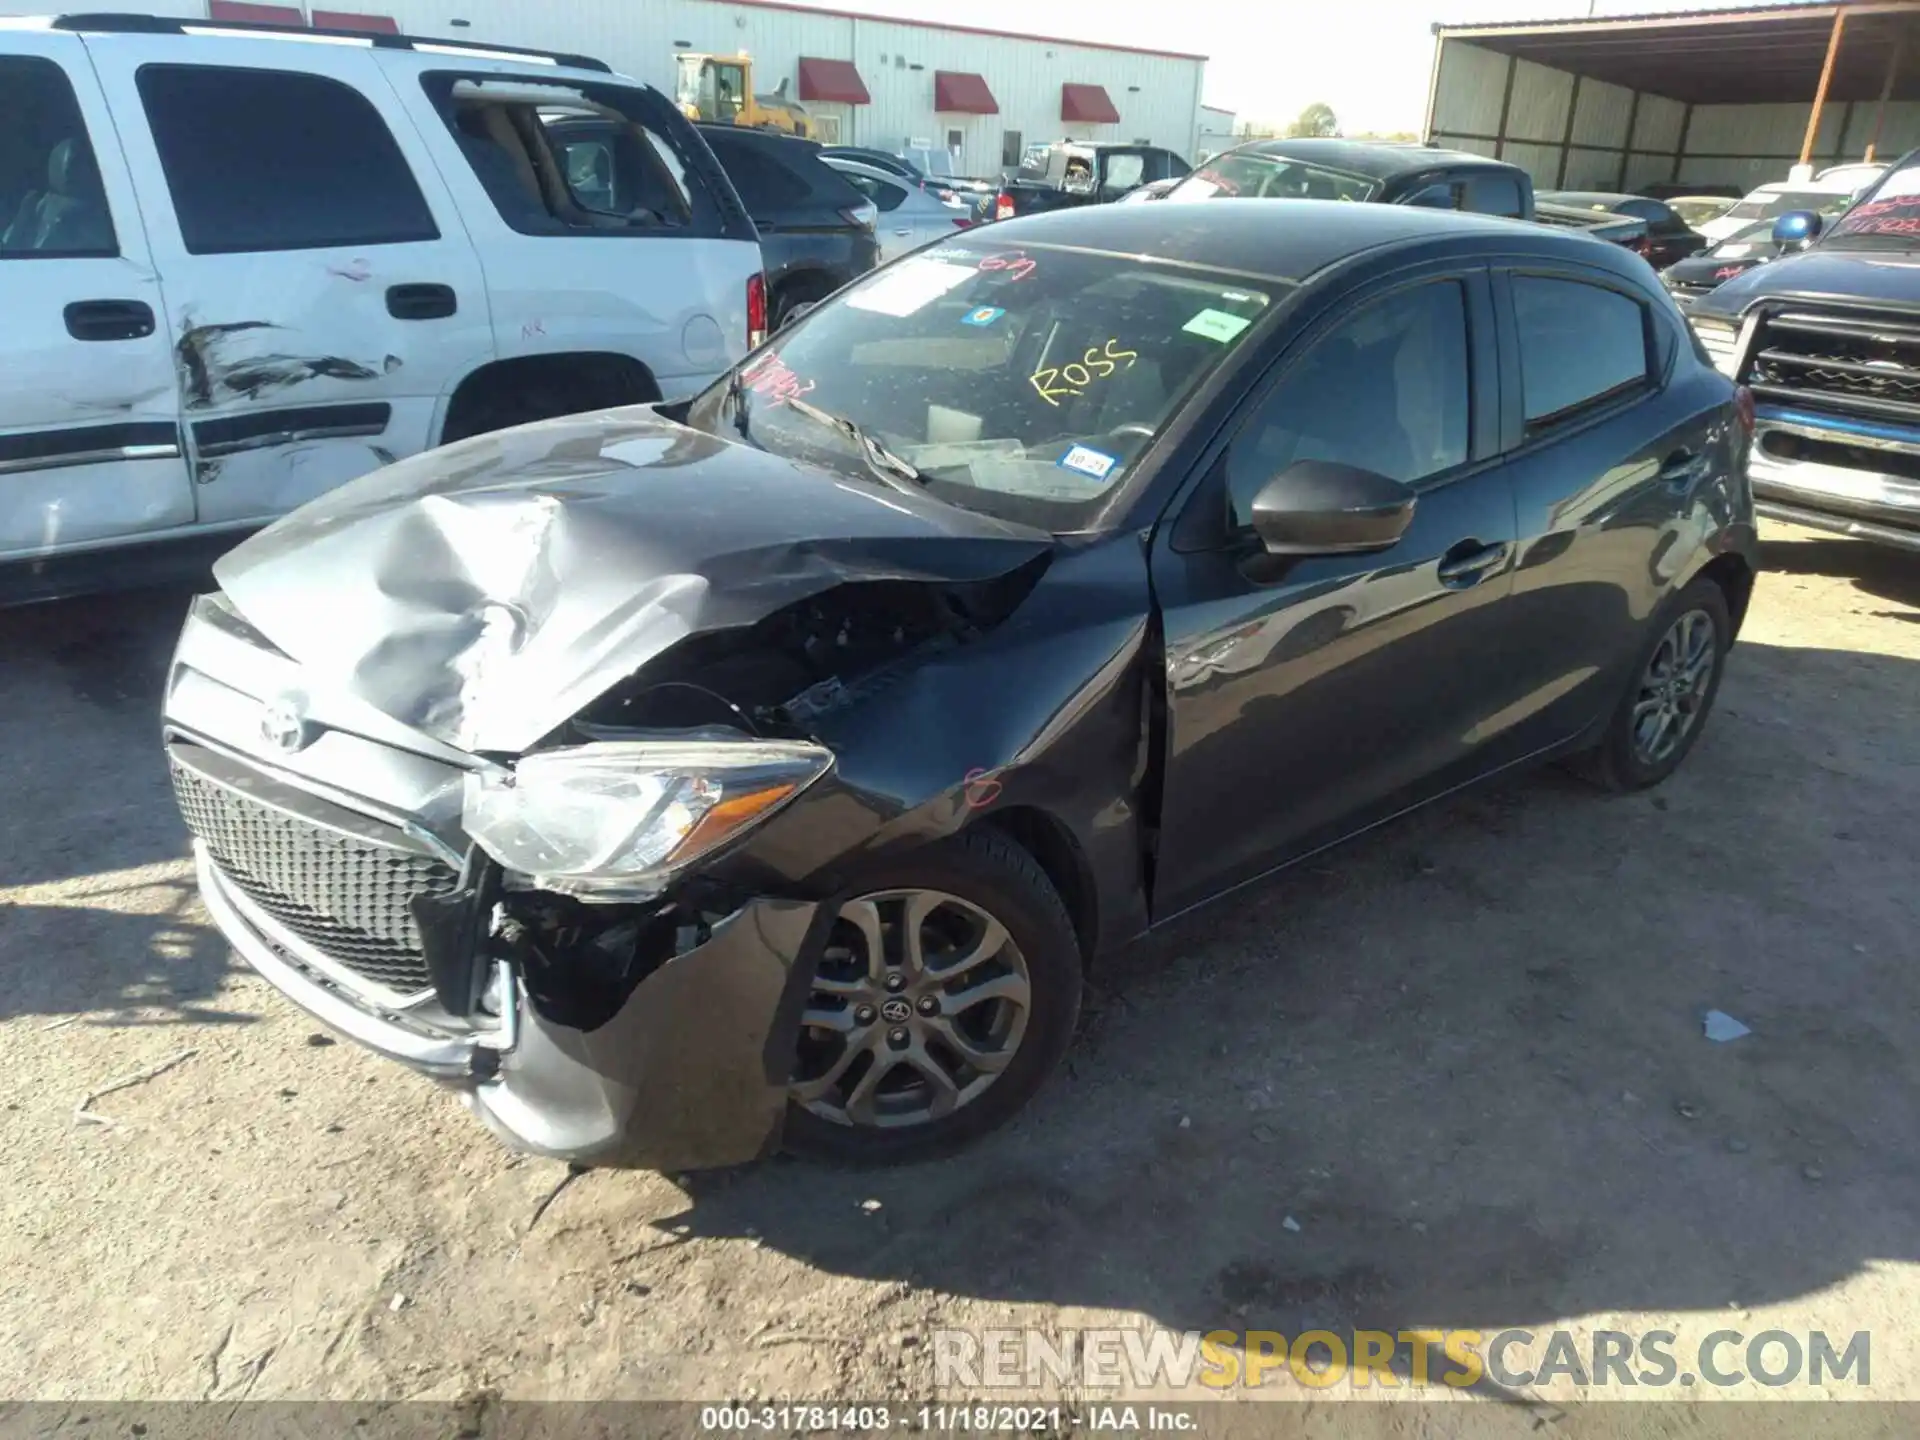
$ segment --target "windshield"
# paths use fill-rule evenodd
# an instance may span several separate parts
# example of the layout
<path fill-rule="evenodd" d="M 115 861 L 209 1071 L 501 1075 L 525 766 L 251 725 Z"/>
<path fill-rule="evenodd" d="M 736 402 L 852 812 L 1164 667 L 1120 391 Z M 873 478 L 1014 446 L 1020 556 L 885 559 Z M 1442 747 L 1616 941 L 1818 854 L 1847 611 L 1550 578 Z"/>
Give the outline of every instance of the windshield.
<path fill-rule="evenodd" d="M 951 504 L 1061 532 L 1083 529 L 1187 395 L 1241 344 L 1269 303 L 1273 280 L 1256 289 L 1242 280 L 1149 260 L 1035 246 L 1016 248 L 972 241 L 924 251 L 874 273 L 807 316 L 745 362 L 737 409 L 724 379 L 694 401 L 688 423 L 719 435 L 740 434 L 767 451 L 910 488 L 919 484 Z M 808 411 L 851 422 L 874 444 L 920 473 L 918 479 L 873 475 L 868 449 Z"/>
<path fill-rule="evenodd" d="M 1733 258 L 1749 255 L 1758 247 L 1773 248 L 1772 236 L 1773 222 L 1769 220 L 1756 222 L 1744 226 L 1712 247 L 1708 253 L 1714 257 Z"/>
<path fill-rule="evenodd" d="M 1808 210 L 1827 215 L 1835 213 L 1849 203 L 1850 195 L 1828 191 L 1809 191 L 1796 190 L 1752 194 L 1725 212 L 1728 218 L 1743 220 L 1770 219 L 1791 211 Z"/>
<path fill-rule="evenodd" d="M 1886 175 L 1859 204 L 1854 205 L 1828 231 L 1822 245 L 1912 248 L 1920 234 L 1920 162 Z"/>
<path fill-rule="evenodd" d="M 1686 199 L 1669 202 L 1671 208 L 1689 228 L 1696 227 L 1728 213 L 1732 208 L 1731 202 L 1723 199 Z"/>
<path fill-rule="evenodd" d="M 1362 202 L 1371 199 L 1380 187 L 1375 180 L 1300 161 L 1248 151 L 1235 151 L 1217 157 L 1192 173 L 1170 191 L 1166 199 L 1179 200 L 1234 197 L 1251 198 L 1307 198 Z"/>

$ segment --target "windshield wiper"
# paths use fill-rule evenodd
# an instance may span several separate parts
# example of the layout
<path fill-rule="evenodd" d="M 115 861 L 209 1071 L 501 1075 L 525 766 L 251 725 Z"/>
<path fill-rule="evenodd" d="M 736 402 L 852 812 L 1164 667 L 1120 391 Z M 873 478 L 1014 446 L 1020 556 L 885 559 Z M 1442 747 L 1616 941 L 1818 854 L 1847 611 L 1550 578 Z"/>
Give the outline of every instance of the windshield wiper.
<path fill-rule="evenodd" d="M 913 464 L 889 450 L 852 420 L 834 415 L 803 400 L 789 398 L 784 402 L 788 408 L 817 423 L 835 430 L 857 446 L 870 471 L 886 483 L 896 488 L 909 491 L 926 483 L 925 477 Z"/>

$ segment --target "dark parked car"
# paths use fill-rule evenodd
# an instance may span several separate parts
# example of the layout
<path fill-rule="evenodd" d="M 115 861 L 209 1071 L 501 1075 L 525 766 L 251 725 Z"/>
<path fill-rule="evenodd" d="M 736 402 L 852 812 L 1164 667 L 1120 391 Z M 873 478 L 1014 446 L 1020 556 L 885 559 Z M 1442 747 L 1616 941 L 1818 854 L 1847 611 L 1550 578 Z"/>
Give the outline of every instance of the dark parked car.
<path fill-rule="evenodd" d="M 879 252 L 875 231 L 878 211 L 870 200 L 819 159 L 821 148 L 813 142 L 772 132 L 714 124 L 696 126 L 727 173 L 760 234 L 766 264 L 769 318 L 776 329 L 798 305 L 814 303 L 876 266 Z"/>
<path fill-rule="evenodd" d="M 1167 195 L 1168 200 L 1239 198 L 1321 199 L 1454 209 L 1525 219 L 1533 215 L 1533 187 L 1528 173 L 1519 167 L 1477 155 L 1422 146 L 1337 139 L 1304 138 L 1254 141 L 1213 157 Z"/>
<path fill-rule="evenodd" d="M 1545 200 L 1537 200 L 1534 206 L 1533 221 L 1540 224 L 1575 230 L 1590 237 L 1618 245 L 1644 256 L 1649 242 L 1647 222 L 1632 216 L 1556 204 Z"/>
<path fill-rule="evenodd" d="M 1692 301 L 1688 312 L 1698 336 L 1724 372 L 1748 385 L 1758 401 L 1757 437 L 1750 470 L 1761 513 L 1769 517 L 1920 552 L 1920 149 L 1903 156 L 1835 219 L 1810 210 L 1788 211 L 1770 221 L 1779 258 L 1749 268 Z"/>
<path fill-rule="evenodd" d="M 1640 261 L 1578 235 L 1408 207 L 1220 202 L 1201 225 L 1170 204 L 1097 207 L 972 230 L 890 266 L 815 309 L 691 404 L 593 413 L 482 437 L 401 462 L 325 497 L 227 555 L 189 617 L 170 676 L 164 735 L 208 910 L 250 964 L 325 1023 L 454 1087 L 509 1142 L 559 1157 L 680 1167 L 744 1161 L 775 1148 L 872 1161 L 940 1152 L 1007 1120 L 1038 1088 L 1070 1042 L 1086 970 L 1152 928 L 1399 812 L 1515 766 L 1564 757 L 1614 790 L 1660 783 L 1700 739 L 1755 571 L 1743 397 L 1698 354 L 1674 305 Z"/>
<path fill-rule="evenodd" d="M 1028 157 L 1018 170 L 1003 181 L 990 217 L 999 220 L 1065 208 L 1113 202 L 1140 186 L 1187 174 L 1191 166 L 1175 152 L 1156 146 L 1102 142 L 1060 141 Z"/>
<path fill-rule="evenodd" d="M 1537 200 L 1599 213 L 1625 215 L 1645 221 L 1647 225 L 1646 240 L 1637 250 L 1657 270 L 1696 253 L 1708 243 L 1669 206 L 1660 200 L 1632 194 L 1588 191 L 1541 192 Z"/>
<path fill-rule="evenodd" d="M 1684 308 L 1694 300 L 1755 266 L 1785 253 L 1773 236 L 1774 224 L 1772 220 L 1757 221 L 1694 256 L 1676 262 L 1661 272 L 1662 282 Z"/>

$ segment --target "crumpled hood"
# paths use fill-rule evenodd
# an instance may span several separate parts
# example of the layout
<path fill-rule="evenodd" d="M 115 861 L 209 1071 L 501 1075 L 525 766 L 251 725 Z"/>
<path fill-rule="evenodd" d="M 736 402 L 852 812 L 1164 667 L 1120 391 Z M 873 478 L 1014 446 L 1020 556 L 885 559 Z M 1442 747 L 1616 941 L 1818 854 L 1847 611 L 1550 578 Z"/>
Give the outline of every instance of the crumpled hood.
<path fill-rule="evenodd" d="M 1895 307 L 1920 311 L 1920 255 L 1884 250 L 1816 248 L 1779 258 L 1736 277 L 1694 302 L 1693 313 L 1712 314 L 1736 321 L 1753 303 L 1776 298 L 1831 299 L 1885 303 Z"/>
<path fill-rule="evenodd" d="M 313 687 L 339 687 L 434 738 L 467 750 L 520 753 L 649 660 L 694 632 L 746 625 L 840 582 L 880 580 L 976 581 L 1003 575 L 1051 546 L 1051 536 L 910 494 L 862 484 L 672 423 L 646 408 L 563 419 L 479 437 L 398 463 L 327 494 L 241 544 L 213 567 L 222 590 L 250 623 L 309 673 Z"/>

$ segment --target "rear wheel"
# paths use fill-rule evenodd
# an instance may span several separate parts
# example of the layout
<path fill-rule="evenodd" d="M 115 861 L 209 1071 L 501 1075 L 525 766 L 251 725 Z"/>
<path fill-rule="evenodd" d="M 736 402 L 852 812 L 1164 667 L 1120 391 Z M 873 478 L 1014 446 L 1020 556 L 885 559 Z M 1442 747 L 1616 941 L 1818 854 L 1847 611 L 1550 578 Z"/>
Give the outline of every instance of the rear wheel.
<path fill-rule="evenodd" d="M 1005 1122 L 1039 1089 L 1070 1041 L 1081 992 L 1081 958 L 1071 921 L 1056 891 L 1030 855 L 997 831 L 978 830 L 876 871 L 840 904 L 803 1018 L 790 1096 L 787 1143 L 795 1153 L 852 1163 L 890 1163 L 926 1158 L 949 1151 Z"/>
<path fill-rule="evenodd" d="M 1712 579 L 1700 578 L 1684 589 L 1664 610 L 1634 672 L 1635 677 L 1598 746 L 1572 759 L 1573 768 L 1606 789 L 1626 791 L 1648 788 L 1663 781 L 1676 770 L 1699 738 L 1716 697 L 1733 631 L 1725 594 Z"/>

